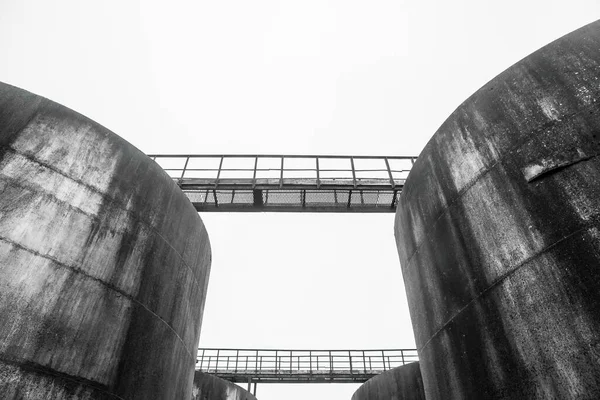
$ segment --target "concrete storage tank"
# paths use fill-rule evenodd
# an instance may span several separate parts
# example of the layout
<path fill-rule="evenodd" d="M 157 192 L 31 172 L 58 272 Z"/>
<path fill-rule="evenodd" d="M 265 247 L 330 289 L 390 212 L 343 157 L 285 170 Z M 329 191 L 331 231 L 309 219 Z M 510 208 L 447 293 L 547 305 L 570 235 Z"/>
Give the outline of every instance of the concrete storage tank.
<path fill-rule="evenodd" d="M 196 371 L 194 378 L 193 389 L 191 400 L 256 400 L 256 397 L 246 390 L 237 385 L 236 384 L 206 373 Z"/>
<path fill-rule="evenodd" d="M 425 400 L 421 375 L 418 362 L 414 362 L 406 365 L 389 370 L 370 379 L 358 388 L 355 392 L 350 400 Z"/>
<path fill-rule="evenodd" d="M 600 399 L 600 80 L 600 22 L 595 22 L 559 39 L 509 68 L 470 97 L 445 121 L 418 158 L 404 188 L 396 216 L 396 237 L 418 349 L 427 399 Z"/>
<path fill-rule="evenodd" d="M 58 104 L 6 84 L 0 84 L 0 392 L 3 399 L 185 399 L 191 396 L 197 346 L 211 258 L 207 232 L 190 202 L 159 166 L 131 145 L 98 124 Z"/>

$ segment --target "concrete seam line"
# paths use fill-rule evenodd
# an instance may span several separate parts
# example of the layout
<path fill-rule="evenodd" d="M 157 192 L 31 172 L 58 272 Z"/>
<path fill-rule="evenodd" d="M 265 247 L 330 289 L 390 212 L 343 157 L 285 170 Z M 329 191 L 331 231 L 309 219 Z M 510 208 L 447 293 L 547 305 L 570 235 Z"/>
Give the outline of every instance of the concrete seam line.
<path fill-rule="evenodd" d="M 460 314 L 487 293 L 500 285 L 505 280 L 521 269 L 527 267 L 527 264 L 535 259 L 551 250 L 558 245 L 571 237 L 576 235 L 593 227 L 597 227 L 600 223 L 590 223 L 568 234 L 541 250 L 535 253 L 492 282 L 489 286 L 482 290 L 481 292 L 447 320 L 427 341 L 419 350 L 423 349 Z"/>
<path fill-rule="evenodd" d="M 97 219 L 97 217 L 93 214 L 88 213 L 81 209 L 57 198 L 57 197 L 50 192 L 44 190 L 40 190 L 40 188 L 33 188 L 23 185 L 16 179 L 4 176 L 0 176 L 0 180 L 4 180 L 26 189 L 34 189 L 38 192 L 48 196 L 60 203 L 93 219 Z M 24 246 L 7 238 L 0 236 L 0 240 L 10 243 L 37 255 L 51 260 L 56 263 L 67 266 L 66 264 L 52 257 L 52 256 L 35 251 Z M 108 284 L 100 279 L 86 273 L 80 268 L 72 266 L 69 266 L 69 268 L 79 271 L 84 275 L 89 277 L 102 283 L 113 290 L 118 292 L 129 298 L 133 299 L 132 297 L 122 290 L 115 286 Z M 164 241 L 162 242 L 169 243 L 159 233 L 149 227 L 150 231 L 154 233 Z M 126 231 L 120 231 L 107 227 L 107 231 L 111 233 L 123 233 Z M 171 245 L 170 247 L 178 256 L 184 265 L 189 269 L 180 255 Z M 198 285 L 198 281 L 195 275 L 192 272 L 192 276 L 197 286 Z M 141 303 L 136 301 L 137 304 L 143 304 Z M 144 225 L 148 227 L 145 223 Z"/>
<path fill-rule="evenodd" d="M 144 309 L 166 325 L 175 335 L 179 340 L 188 354 L 195 364 L 196 356 L 191 354 L 184 341 L 170 324 L 143 304 L 130 295 L 110 284 L 92 276 L 84 272 L 82 269 L 75 266 L 71 266 L 63 263 L 49 256 L 40 253 L 4 237 L 0 236 L 0 240 L 9 244 L 23 251 L 25 251 L 50 261 L 55 265 L 59 267 L 68 269 L 83 276 L 88 279 L 97 282 L 115 292 L 119 293 L 124 297 L 139 305 Z M 196 350 L 195 345 L 193 350 Z"/>
<path fill-rule="evenodd" d="M 119 209 L 130 215 L 135 220 L 145 225 L 150 230 L 159 236 L 165 243 L 171 247 L 182 261 L 185 266 L 189 269 L 197 285 L 199 280 L 194 271 L 185 261 L 185 260 L 178 250 L 174 248 L 172 244 L 162 236 L 158 230 L 151 224 L 136 213 L 126 209 L 123 203 L 118 201 L 114 198 L 102 192 L 96 188 L 85 183 L 66 174 L 52 166 L 39 160 L 32 155 L 25 153 L 21 153 L 9 146 L 0 146 L 0 149 L 3 148 L 16 154 L 25 157 L 31 161 L 51 170 L 56 173 L 98 194 L 103 198 L 107 199 Z M 38 190 L 41 192 L 47 193 L 51 196 L 55 198 L 55 196 L 43 190 Z M 69 204 L 58 199 L 56 200 L 66 204 Z M 88 215 L 89 214 L 81 210 L 84 214 Z M 79 209 L 77 207 L 71 206 L 75 209 Z"/>
<path fill-rule="evenodd" d="M 43 190 L 39 187 L 28 186 L 23 184 L 17 179 L 4 175 L 0 175 L 0 181 L 5 181 L 18 187 L 25 189 L 30 189 L 38 193 L 41 193 L 53 199 L 58 203 L 67 207 L 94 220 L 98 220 L 99 219 L 97 215 L 89 213 L 76 206 L 75 206 L 68 202 L 60 199 L 51 192 Z M 143 221 L 136 219 L 149 229 L 149 231 L 157 236 L 172 249 L 181 261 L 184 266 L 191 272 L 195 283 L 199 285 L 198 279 L 191 269 L 185 262 L 185 261 L 179 252 L 157 231 Z M 126 232 L 126 230 L 118 230 L 113 228 L 106 224 L 105 229 L 112 234 L 122 234 Z"/>
<path fill-rule="evenodd" d="M 93 389 L 109 395 L 117 399 L 124 400 L 125 399 L 113 393 L 102 388 L 102 384 L 96 382 L 83 377 L 79 377 L 55 370 L 32 361 L 23 359 L 18 360 L 16 359 L 10 359 L 0 356 L 0 362 L 28 370 L 48 376 L 52 376 L 62 378 L 62 379 L 84 385 Z"/>
<path fill-rule="evenodd" d="M 500 157 L 494 160 L 494 162 L 484 169 L 465 185 L 461 190 L 457 192 L 455 197 L 442 208 L 433 222 L 427 227 L 426 231 L 430 231 L 435 226 L 446 212 L 449 209 L 464 196 L 466 192 L 472 188 L 481 178 L 495 169 L 500 165 L 514 152 L 537 138 L 536 134 L 554 126 L 559 126 L 564 122 L 568 122 L 573 118 L 588 111 L 590 109 L 596 109 L 598 105 L 594 104 L 584 108 L 577 112 L 565 115 L 560 119 L 550 121 L 527 133 L 525 139 L 516 143 L 515 145 L 511 147 Z M 417 244 L 416 248 L 407 260 L 409 263 L 423 244 L 425 240 L 423 240 Z"/>
<path fill-rule="evenodd" d="M 0 175 L 0 180 L 5 181 L 10 184 L 17 187 L 24 189 L 28 189 L 36 192 L 41 193 L 53 199 L 57 202 L 71 209 L 89 217 L 92 219 L 97 220 L 98 216 L 94 214 L 88 212 L 66 201 L 59 199 L 56 195 L 51 192 L 44 190 L 38 186 L 30 186 L 23 184 L 23 181 L 18 180 L 12 177 L 5 175 Z M 113 234 L 123 233 L 127 231 L 123 230 L 119 230 L 108 227 L 107 231 Z"/>

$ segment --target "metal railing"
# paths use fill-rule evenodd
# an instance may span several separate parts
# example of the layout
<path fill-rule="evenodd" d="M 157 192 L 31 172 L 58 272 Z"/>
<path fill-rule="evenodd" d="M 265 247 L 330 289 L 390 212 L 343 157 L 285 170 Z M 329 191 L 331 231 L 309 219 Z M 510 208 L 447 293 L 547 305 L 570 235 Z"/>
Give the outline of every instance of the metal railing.
<path fill-rule="evenodd" d="M 179 180 L 207 180 L 216 186 L 246 180 L 254 184 L 275 183 L 280 186 L 291 183 L 298 183 L 298 180 L 306 179 L 318 185 L 326 185 L 351 182 L 353 186 L 376 183 L 391 186 L 402 185 L 416 158 L 412 156 L 344 156 L 322 155 L 148 155 L 154 160 L 173 178 Z"/>
<path fill-rule="evenodd" d="M 416 349 L 351 350 L 298 350 L 280 349 L 276 350 L 266 349 L 234 349 L 200 348 L 198 354 L 196 369 L 235 382 L 363 382 L 380 373 L 418 360 Z"/>
<path fill-rule="evenodd" d="M 416 158 L 412 156 L 344 156 L 322 155 L 148 155 L 154 160 L 178 183 L 199 211 L 290 211 L 387 212 L 394 211 L 398 194 L 401 190 Z"/>

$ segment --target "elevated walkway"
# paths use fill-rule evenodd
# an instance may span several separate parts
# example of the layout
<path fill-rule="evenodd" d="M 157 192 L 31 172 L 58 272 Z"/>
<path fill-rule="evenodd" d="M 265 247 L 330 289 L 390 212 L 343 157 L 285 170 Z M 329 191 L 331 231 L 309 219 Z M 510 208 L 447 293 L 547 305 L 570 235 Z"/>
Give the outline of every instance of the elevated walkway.
<path fill-rule="evenodd" d="M 148 155 L 154 160 L 174 179 L 191 201 L 197 210 L 203 212 L 319 212 L 395 212 L 398 196 L 416 157 L 404 156 L 351 156 L 313 155 Z"/>
<path fill-rule="evenodd" d="M 418 360 L 416 349 L 354 350 L 297 350 L 281 349 L 277 350 L 267 349 L 234 349 L 200 348 L 198 354 L 196 369 L 229 381 L 239 383 L 352 383 L 365 382 L 374 376 L 386 371 Z"/>

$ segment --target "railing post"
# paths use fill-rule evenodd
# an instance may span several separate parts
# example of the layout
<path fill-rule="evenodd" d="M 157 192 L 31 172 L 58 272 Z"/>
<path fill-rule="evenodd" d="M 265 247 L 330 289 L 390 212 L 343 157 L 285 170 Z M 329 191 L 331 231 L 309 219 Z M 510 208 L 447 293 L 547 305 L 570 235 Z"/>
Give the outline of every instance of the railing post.
<path fill-rule="evenodd" d="M 385 355 L 383 350 L 381 351 L 382 355 L 382 359 L 384 371 L 386 371 L 385 360 Z"/>
<path fill-rule="evenodd" d="M 182 172 L 181 176 L 180 177 L 180 183 L 182 182 L 187 168 L 187 166 L 189 162 L 190 157 L 188 156 L 186 159 Z"/>
<path fill-rule="evenodd" d="M 255 159 L 253 175 L 252 188 L 254 189 L 256 186 L 256 178 L 257 170 L 258 156 L 256 156 Z"/>
<path fill-rule="evenodd" d="M 390 182 L 392 189 L 396 188 L 395 187 L 395 184 L 389 163 L 388 158 L 386 157 L 384 157 L 385 162 L 387 169 Z"/>
<path fill-rule="evenodd" d="M 220 179 L 220 175 L 222 167 L 223 162 L 224 160 L 224 156 L 221 156 L 221 158 L 217 175 L 215 182 L 215 189 L 217 188 L 219 179 Z"/>
<path fill-rule="evenodd" d="M 405 363 L 404 350 L 400 350 L 401 352 L 402 365 L 405 365 Z"/>
<path fill-rule="evenodd" d="M 220 349 L 217 350 L 216 360 L 215 371 L 218 369 L 219 359 L 219 357 Z"/>
<path fill-rule="evenodd" d="M 236 358 L 235 371 L 237 374 L 238 369 L 239 355 L 239 350 L 237 350 L 236 353 Z"/>
<path fill-rule="evenodd" d="M 362 352 L 363 364 L 364 370 L 366 374 L 367 368 L 366 370 L 366 366 L 365 351 L 363 350 Z"/>
<path fill-rule="evenodd" d="M 290 374 L 292 374 L 292 358 L 293 360 L 292 350 L 290 350 Z"/>
<path fill-rule="evenodd" d="M 280 188 L 283 187 L 283 182 L 284 164 L 284 156 L 281 156 L 281 162 L 280 179 Z"/>
<path fill-rule="evenodd" d="M 331 351 L 329 351 L 330 368 L 330 374 L 333 374 L 333 359 Z"/>
<path fill-rule="evenodd" d="M 202 350 L 202 354 L 201 361 L 200 370 L 202 370 L 203 364 L 204 359 L 205 349 Z"/>
<path fill-rule="evenodd" d="M 317 185 L 317 189 L 321 188 L 320 187 L 320 174 L 319 159 L 320 158 L 316 157 L 316 167 Z"/>
<path fill-rule="evenodd" d="M 310 374 L 312 374 L 312 351 L 309 351 L 309 364 Z"/>
<path fill-rule="evenodd" d="M 353 374 L 352 360 L 351 351 L 348 351 L 349 359 L 350 369 L 350 373 Z"/>
<path fill-rule="evenodd" d="M 354 161 L 354 158 L 352 157 L 350 157 L 352 171 L 353 181 L 353 185 L 355 189 L 357 185 L 356 177 Z"/>

